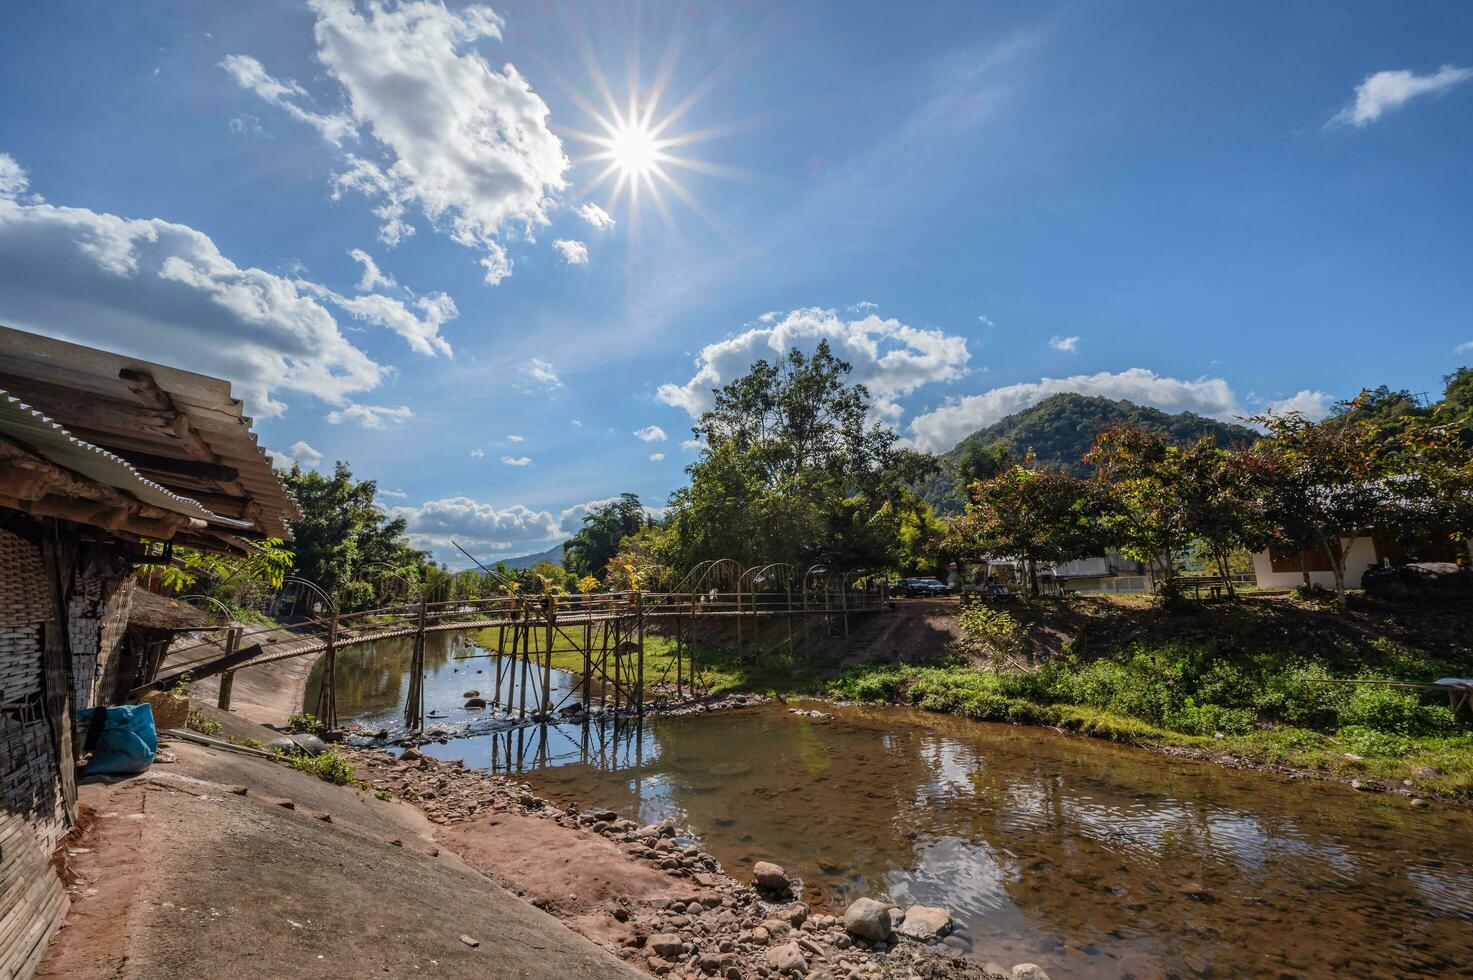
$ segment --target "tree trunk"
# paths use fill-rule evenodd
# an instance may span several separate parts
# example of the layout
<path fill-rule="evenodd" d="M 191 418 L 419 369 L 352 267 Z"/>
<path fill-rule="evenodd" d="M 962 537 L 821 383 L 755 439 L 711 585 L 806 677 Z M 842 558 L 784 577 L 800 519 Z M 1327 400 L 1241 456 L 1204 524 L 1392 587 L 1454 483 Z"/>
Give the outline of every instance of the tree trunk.
<path fill-rule="evenodd" d="M 1216 550 L 1215 555 L 1220 574 L 1223 579 L 1227 595 L 1231 599 L 1236 599 L 1236 592 L 1232 581 L 1230 567 L 1230 553 L 1226 551 Z"/>
<path fill-rule="evenodd" d="M 1327 550 L 1330 556 L 1335 583 L 1337 611 L 1343 614 L 1346 608 L 1345 581 L 1345 569 L 1346 555 L 1355 542 L 1355 537 L 1349 538 L 1346 546 L 1342 548 L 1338 533 L 1327 544 Z"/>
<path fill-rule="evenodd" d="M 1035 560 L 1029 559 L 1027 563 L 1030 587 L 1030 594 L 1034 597 L 1039 596 L 1039 587 L 1036 564 Z"/>

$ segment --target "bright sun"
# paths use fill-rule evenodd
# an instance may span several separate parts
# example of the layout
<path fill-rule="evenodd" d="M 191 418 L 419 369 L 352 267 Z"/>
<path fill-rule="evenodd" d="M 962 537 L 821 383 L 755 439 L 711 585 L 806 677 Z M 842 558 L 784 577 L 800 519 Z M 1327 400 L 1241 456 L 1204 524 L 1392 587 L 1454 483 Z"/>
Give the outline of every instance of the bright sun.
<path fill-rule="evenodd" d="M 608 158 L 618 169 L 622 175 L 631 178 L 642 178 L 658 166 L 660 155 L 660 150 L 653 132 L 646 126 L 633 122 L 623 124 L 609 135 L 607 144 Z"/>

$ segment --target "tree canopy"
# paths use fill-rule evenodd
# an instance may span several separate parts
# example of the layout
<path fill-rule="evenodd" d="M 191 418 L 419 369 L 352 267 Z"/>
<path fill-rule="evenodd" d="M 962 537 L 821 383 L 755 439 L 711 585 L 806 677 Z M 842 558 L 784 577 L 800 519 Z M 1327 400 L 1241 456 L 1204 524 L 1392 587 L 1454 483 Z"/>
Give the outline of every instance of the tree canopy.
<path fill-rule="evenodd" d="M 594 508 L 584 516 L 580 530 L 564 544 L 562 566 L 579 576 L 603 577 L 607 564 L 617 553 L 624 538 L 636 532 L 647 523 L 646 514 L 637 494 L 625 492 L 614 500 Z"/>
<path fill-rule="evenodd" d="M 934 466 L 929 457 L 901 447 L 895 430 L 872 419 L 868 389 L 850 381 L 851 366 L 834 356 L 825 340 L 811 356 L 795 349 L 779 362 L 757 361 L 746 375 L 715 391 L 714 405 L 692 428 L 705 444 L 699 458 L 688 469 L 690 485 L 674 493 L 654 551 L 671 568 L 688 568 L 704 559 L 730 557 L 747 564 L 780 560 L 801 568 L 818 562 L 846 569 L 893 567 L 902 549 L 902 523 L 924 505 L 910 487 Z"/>

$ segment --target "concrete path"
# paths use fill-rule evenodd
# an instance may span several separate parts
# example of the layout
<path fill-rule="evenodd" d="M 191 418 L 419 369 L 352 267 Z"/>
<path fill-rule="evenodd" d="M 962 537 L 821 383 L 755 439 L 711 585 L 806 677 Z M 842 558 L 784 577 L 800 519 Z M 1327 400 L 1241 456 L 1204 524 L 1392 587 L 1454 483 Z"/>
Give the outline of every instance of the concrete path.
<path fill-rule="evenodd" d="M 73 912 L 38 976 L 52 978 L 136 978 L 148 980 L 342 978 L 561 978 L 595 980 L 642 977 L 627 965 L 473 870 L 429 839 L 428 826 L 416 809 L 336 786 L 273 763 L 176 741 L 167 747 L 180 761 L 156 765 L 144 776 L 109 785 L 83 784 L 81 798 L 94 820 L 68 859 L 75 881 Z"/>

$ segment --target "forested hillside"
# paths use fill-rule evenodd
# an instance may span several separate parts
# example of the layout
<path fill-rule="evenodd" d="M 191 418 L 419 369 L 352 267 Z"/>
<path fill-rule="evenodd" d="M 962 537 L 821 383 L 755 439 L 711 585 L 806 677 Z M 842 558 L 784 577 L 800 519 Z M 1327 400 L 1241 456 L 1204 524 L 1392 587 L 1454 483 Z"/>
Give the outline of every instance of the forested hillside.
<path fill-rule="evenodd" d="M 1091 471 L 1082 461 L 1100 432 L 1118 425 L 1132 425 L 1148 432 L 1166 435 L 1174 442 L 1188 443 L 1208 434 L 1214 436 L 1220 446 L 1241 445 L 1253 441 L 1257 434 L 1243 426 L 1221 422 L 1188 412 L 1173 414 L 1123 401 L 1062 392 L 1023 411 L 1004 418 L 971 435 L 940 457 L 941 469 L 921 485 L 922 496 L 940 512 L 959 513 L 965 500 L 964 489 L 974 479 L 991 476 L 1011 461 L 1023 459 L 1031 450 L 1039 462 L 1083 477 Z"/>

